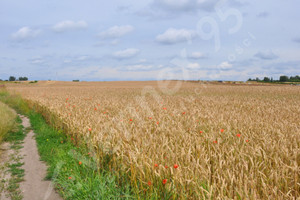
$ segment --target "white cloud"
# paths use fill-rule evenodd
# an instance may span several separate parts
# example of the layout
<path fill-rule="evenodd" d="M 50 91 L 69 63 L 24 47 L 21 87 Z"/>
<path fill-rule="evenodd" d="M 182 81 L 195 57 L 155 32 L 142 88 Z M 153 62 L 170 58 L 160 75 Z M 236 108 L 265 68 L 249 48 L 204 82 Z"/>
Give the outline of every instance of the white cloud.
<path fill-rule="evenodd" d="M 186 68 L 191 70 L 195 70 L 200 68 L 200 64 L 198 63 L 189 63 L 186 67 Z"/>
<path fill-rule="evenodd" d="M 122 59 L 130 58 L 135 56 L 141 51 L 138 49 L 130 48 L 128 49 L 127 49 L 120 51 L 115 52 L 113 55 L 115 58 Z"/>
<path fill-rule="evenodd" d="M 33 64 L 42 64 L 46 62 L 42 59 L 35 59 L 30 62 Z"/>
<path fill-rule="evenodd" d="M 222 62 L 219 66 L 218 64 L 218 68 L 225 70 L 230 69 L 232 68 L 232 64 L 230 64 L 230 63 L 226 61 L 227 62 Z"/>
<path fill-rule="evenodd" d="M 100 33 L 99 36 L 103 38 L 118 38 L 127 34 L 133 31 L 135 29 L 130 25 L 126 25 L 122 26 L 114 26 L 108 29 L 107 30 Z"/>
<path fill-rule="evenodd" d="M 12 34 L 12 38 L 15 40 L 20 41 L 22 41 L 34 38 L 39 35 L 41 31 L 39 30 L 34 30 L 28 27 L 23 27 L 21 28 L 16 32 Z"/>
<path fill-rule="evenodd" d="M 56 32 L 63 32 L 71 30 L 78 30 L 85 29 L 89 26 L 88 25 L 85 21 L 81 20 L 76 22 L 69 20 L 64 20 L 66 21 L 62 21 L 53 26 L 53 30 Z"/>
<path fill-rule="evenodd" d="M 141 59 L 137 62 L 142 63 L 143 63 L 147 62 L 147 59 Z"/>
<path fill-rule="evenodd" d="M 72 60 L 68 59 L 67 59 L 62 62 L 64 63 L 72 63 Z"/>
<path fill-rule="evenodd" d="M 156 41 L 163 44 L 172 44 L 184 42 L 189 42 L 197 36 L 196 32 L 192 30 L 183 29 L 179 29 L 169 28 L 169 29 L 164 32 L 164 33 L 159 35 L 156 37 Z"/>
<path fill-rule="evenodd" d="M 188 57 L 192 59 L 200 59 L 208 57 L 203 53 L 201 52 L 194 52 L 192 53 L 188 56 Z"/>

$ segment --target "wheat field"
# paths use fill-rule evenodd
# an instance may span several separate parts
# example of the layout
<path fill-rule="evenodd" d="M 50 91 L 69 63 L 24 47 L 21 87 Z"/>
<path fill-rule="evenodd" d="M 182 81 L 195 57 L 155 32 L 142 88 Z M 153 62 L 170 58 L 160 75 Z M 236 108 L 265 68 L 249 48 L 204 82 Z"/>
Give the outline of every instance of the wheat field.
<path fill-rule="evenodd" d="M 148 193 L 167 190 L 177 195 L 173 198 L 184 199 L 300 199 L 300 87 L 294 86 L 268 85 L 253 85 L 213 84 L 202 82 L 182 82 L 178 81 L 162 82 L 89 82 L 74 83 L 66 82 L 45 81 L 34 84 L 8 84 L 8 89 L 19 93 L 44 115 L 61 122 L 62 126 L 69 137 L 79 142 L 87 143 L 94 151 L 94 156 L 100 160 L 107 154 L 114 156 L 110 163 L 113 168 L 125 171 L 130 178 L 132 186 L 138 190 Z"/>

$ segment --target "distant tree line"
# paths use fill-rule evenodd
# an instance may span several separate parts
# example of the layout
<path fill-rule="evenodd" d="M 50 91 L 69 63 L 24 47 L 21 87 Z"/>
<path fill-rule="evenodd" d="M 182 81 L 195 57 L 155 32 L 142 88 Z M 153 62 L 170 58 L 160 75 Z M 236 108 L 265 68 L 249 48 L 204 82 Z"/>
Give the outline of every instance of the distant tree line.
<path fill-rule="evenodd" d="M 26 77 L 20 77 L 17 79 L 16 77 L 12 76 L 10 76 L 8 80 L 9 81 L 28 81 L 28 78 Z"/>
<path fill-rule="evenodd" d="M 248 81 L 266 82 L 300 82 L 300 77 L 299 75 L 295 76 L 291 76 L 289 77 L 285 75 L 282 76 L 281 77 L 280 75 L 279 80 L 273 80 L 272 76 L 271 78 L 267 77 L 264 77 L 262 80 L 257 77 L 254 79 L 249 78 Z"/>

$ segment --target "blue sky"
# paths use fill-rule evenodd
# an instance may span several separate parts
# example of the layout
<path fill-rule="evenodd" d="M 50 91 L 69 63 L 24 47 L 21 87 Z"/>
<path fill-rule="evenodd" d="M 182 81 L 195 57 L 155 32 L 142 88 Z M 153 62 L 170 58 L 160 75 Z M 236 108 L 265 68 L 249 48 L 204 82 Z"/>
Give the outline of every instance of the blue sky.
<path fill-rule="evenodd" d="M 106 1 L 89 0 L 85 1 L 75 0 L 53 1 L 35 0 L 0 0 L 0 79 L 6 79 L 11 75 L 18 76 L 26 76 L 33 80 L 70 80 L 77 79 L 89 81 L 128 80 L 185 79 L 220 80 L 246 80 L 250 78 L 267 76 L 277 78 L 281 75 L 300 75 L 300 28 L 299 24 L 300 14 L 300 2 L 296 0 L 267 0 L 263 1 L 253 0 L 150 0 L 139 1 L 133 0 L 122 1 L 118 0 Z"/>

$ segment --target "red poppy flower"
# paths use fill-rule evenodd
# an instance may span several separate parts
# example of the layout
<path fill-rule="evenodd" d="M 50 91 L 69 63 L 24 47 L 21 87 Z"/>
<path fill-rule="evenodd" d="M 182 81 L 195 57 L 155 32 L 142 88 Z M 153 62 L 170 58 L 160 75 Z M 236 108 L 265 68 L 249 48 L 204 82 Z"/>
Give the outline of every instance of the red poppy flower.
<path fill-rule="evenodd" d="M 90 133 L 92 130 L 90 127 L 89 129 L 88 129 Z"/>
<path fill-rule="evenodd" d="M 94 108 L 95 111 L 97 111 L 97 108 Z"/>
<path fill-rule="evenodd" d="M 79 161 L 79 165 L 83 164 L 81 163 L 83 162 Z"/>
<path fill-rule="evenodd" d="M 183 115 L 187 113 L 185 112 L 182 113 Z"/>
<path fill-rule="evenodd" d="M 203 131 L 200 131 L 200 133 L 203 133 Z"/>
<path fill-rule="evenodd" d="M 130 121 L 133 121 L 131 118 Z"/>
<path fill-rule="evenodd" d="M 177 169 L 178 167 L 178 165 L 176 164 L 174 164 L 174 168 Z"/>
<path fill-rule="evenodd" d="M 167 179 L 163 179 L 163 184 L 166 184 L 167 183 Z"/>
<path fill-rule="evenodd" d="M 60 142 L 63 143 L 63 141 Z"/>
<path fill-rule="evenodd" d="M 238 137 L 239 137 L 242 135 L 240 134 L 235 135 Z"/>
<path fill-rule="evenodd" d="M 151 181 L 148 181 L 148 185 L 151 186 L 152 182 L 151 184 Z"/>
<path fill-rule="evenodd" d="M 246 142 L 249 142 L 249 140 L 246 140 Z"/>
<path fill-rule="evenodd" d="M 159 122 L 156 123 L 159 124 Z"/>
<path fill-rule="evenodd" d="M 167 110 L 168 109 L 164 107 L 163 110 Z"/>
<path fill-rule="evenodd" d="M 149 117 L 149 119 L 152 119 L 152 117 Z"/>
<path fill-rule="evenodd" d="M 168 167 L 166 164 L 165 168 L 167 169 Z"/>
<path fill-rule="evenodd" d="M 156 167 L 158 167 L 158 164 L 153 165 Z"/>
<path fill-rule="evenodd" d="M 217 144 L 217 141 L 213 141 L 213 143 Z"/>
<path fill-rule="evenodd" d="M 224 131 L 224 129 L 221 129 L 220 132 L 223 133 Z"/>
<path fill-rule="evenodd" d="M 72 179 L 72 177 L 68 177 L 68 179 Z"/>

